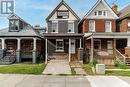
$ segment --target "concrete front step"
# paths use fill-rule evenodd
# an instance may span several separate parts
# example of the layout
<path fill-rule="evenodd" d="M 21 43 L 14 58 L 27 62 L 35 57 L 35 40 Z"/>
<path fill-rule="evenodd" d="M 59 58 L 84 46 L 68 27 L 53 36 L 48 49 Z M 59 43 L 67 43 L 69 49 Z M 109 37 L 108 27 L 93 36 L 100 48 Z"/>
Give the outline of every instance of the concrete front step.
<path fill-rule="evenodd" d="M 49 59 L 54 59 L 61 60 L 65 59 L 63 60 L 68 60 L 69 56 L 68 58 L 68 54 L 60 54 L 56 53 L 58 54 L 54 54 L 51 56 L 49 56 Z"/>

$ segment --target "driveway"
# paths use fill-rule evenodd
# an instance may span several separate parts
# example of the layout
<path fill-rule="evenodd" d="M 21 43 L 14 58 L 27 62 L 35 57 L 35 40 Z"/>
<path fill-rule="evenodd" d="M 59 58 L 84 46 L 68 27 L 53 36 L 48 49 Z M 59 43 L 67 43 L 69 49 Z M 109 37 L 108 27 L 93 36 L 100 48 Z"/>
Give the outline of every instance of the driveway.
<path fill-rule="evenodd" d="M 66 60 L 53 60 L 49 61 L 49 62 L 46 67 L 44 71 L 43 72 L 44 75 L 51 74 L 55 75 L 62 74 L 71 74 L 71 69 L 68 61 Z"/>

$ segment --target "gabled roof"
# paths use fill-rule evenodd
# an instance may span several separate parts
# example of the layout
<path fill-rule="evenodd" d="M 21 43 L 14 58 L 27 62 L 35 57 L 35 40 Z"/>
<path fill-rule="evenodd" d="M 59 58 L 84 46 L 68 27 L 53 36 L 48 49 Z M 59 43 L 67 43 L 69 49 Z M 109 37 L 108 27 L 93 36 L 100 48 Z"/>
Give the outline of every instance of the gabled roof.
<path fill-rule="evenodd" d="M 80 19 L 74 11 L 66 4 L 64 0 L 62 0 L 58 5 L 51 13 L 46 19 L 48 22 L 49 18 L 51 18 L 54 14 L 60 7 L 61 6 L 63 5 L 67 7 L 65 8 L 68 8 L 71 13 L 72 11 L 73 16 L 74 15 L 79 21 Z"/>
<path fill-rule="evenodd" d="M 119 12 L 119 18 L 121 18 L 121 19 L 126 17 L 130 17 L 130 4 L 124 8 L 120 11 Z"/>
<path fill-rule="evenodd" d="M 117 19 L 118 19 L 118 16 L 116 14 L 109 5 L 105 0 L 98 0 L 96 3 L 89 11 L 84 17 L 85 18 L 91 14 L 91 13 L 100 3 L 101 2 L 112 12 Z"/>
<path fill-rule="evenodd" d="M 18 19 L 22 21 L 27 24 L 29 24 L 27 22 L 22 19 L 22 18 L 15 14 L 10 14 L 12 15 L 9 15 L 8 19 Z"/>

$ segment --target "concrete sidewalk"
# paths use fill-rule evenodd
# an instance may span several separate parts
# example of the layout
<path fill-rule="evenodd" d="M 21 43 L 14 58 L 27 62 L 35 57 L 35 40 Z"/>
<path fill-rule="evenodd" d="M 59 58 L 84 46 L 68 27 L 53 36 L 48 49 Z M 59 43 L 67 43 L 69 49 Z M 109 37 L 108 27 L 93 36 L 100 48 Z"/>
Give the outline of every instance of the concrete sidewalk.
<path fill-rule="evenodd" d="M 86 77 L 80 76 L 81 77 L 77 76 L 50 76 L 34 75 L 0 75 L 0 87 L 91 87 L 89 82 Z"/>
<path fill-rule="evenodd" d="M 91 84 L 92 87 L 130 87 L 130 84 L 129 84 L 126 82 L 122 80 L 117 77 L 113 76 L 95 76 L 91 77 L 93 76 L 88 76 L 87 78 Z M 130 79 L 130 78 L 129 77 L 129 79 Z"/>
<path fill-rule="evenodd" d="M 130 77 L 118 77 L 120 78 L 113 76 L 53 76 L 37 75 L 0 75 L 0 87 L 130 87 L 130 84 L 128 84 L 130 80 Z"/>
<path fill-rule="evenodd" d="M 53 60 L 49 61 L 49 62 L 46 67 L 44 71 L 43 72 L 44 75 L 50 74 L 54 75 L 63 74 L 71 74 L 71 69 L 68 61 L 66 60 Z"/>

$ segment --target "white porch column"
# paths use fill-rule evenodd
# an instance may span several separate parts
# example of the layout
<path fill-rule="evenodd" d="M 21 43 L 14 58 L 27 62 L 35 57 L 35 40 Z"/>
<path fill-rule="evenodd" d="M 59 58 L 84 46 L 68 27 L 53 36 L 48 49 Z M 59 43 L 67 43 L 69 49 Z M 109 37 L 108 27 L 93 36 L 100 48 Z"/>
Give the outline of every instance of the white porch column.
<path fill-rule="evenodd" d="M 33 53 L 32 51 L 33 57 L 33 63 L 36 63 L 36 56 L 37 58 L 36 51 L 36 42 L 37 38 L 33 38 Z"/>
<path fill-rule="evenodd" d="M 21 39 L 19 38 L 17 38 L 17 44 L 16 57 L 16 61 L 19 63 L 21 61 L 20 56 L 20 52 L 21 46 L 20 45 Z"/>
<path fill-rule="evenodd" d="M 3 38 L 1 38 L 2 44 L 2 48 L 4 51 L 5 47 L 5 39 Z"/>
<path fill-rule="evenodd" d="M 20 44 L 21 40 L 19 37 L 17 40 L 17 50 L 20 50 L 21 48 Z"/>
<path fill-rule="evenodd" d="M 69 62 L 71 62 L 71 39 L 69 39 Z"/>
<path fill-rule="evenodd" d="M 45 42 L 46 47 L 45 54 L 45 64 L 47 64 L 48 60 L 47 62 L 48 58 L 48 40 L 47 39 L 45 40 L 46 44 Z"/>
<path fill-rule="evenodd" d="M 82 48 L 82 40 L 80 38 L 80 48 Z"/>
<path fill-rule="evenodd" d="M 127 42 L 127 47 L 130 47 L 130 37 L 128 37 Z"/>
<path fill-rule="evenodd" d="M 91 63 L 93 61 L 94 53 L 94 40 L 92 36 L 91 41 L 91 61 L 90 59 Z"/>

